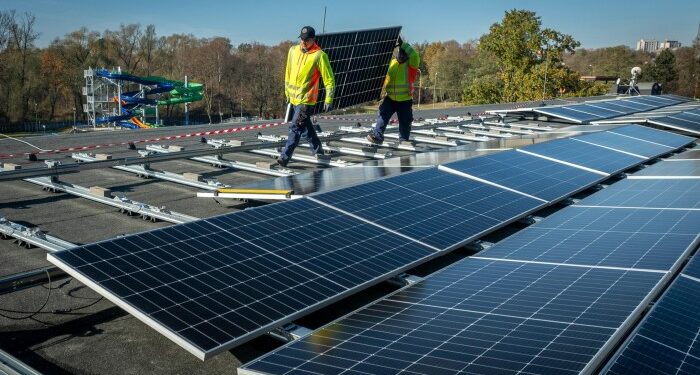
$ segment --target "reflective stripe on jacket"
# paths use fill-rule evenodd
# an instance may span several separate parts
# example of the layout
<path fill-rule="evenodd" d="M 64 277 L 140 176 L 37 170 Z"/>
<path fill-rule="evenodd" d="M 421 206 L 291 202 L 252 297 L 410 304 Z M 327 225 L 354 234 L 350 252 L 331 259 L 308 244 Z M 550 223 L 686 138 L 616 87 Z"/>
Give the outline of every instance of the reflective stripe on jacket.
<path fill-rule="evenodd" d="M 414 84 L 420 62 L 420 58 L 417 52 L 411 47 L 409 43 L 404 43 L 400 48 L 407 53 L 409 57 L 407 61 L 400 64 L 396 58 L 392 59 L 385 80 L 384 87 L 388 96 L 395 101 L 407 101 L 412 99 L 414 88 Z"/>
<path fill-rule="evenodd" d="M 297 105 L 301 104 L 310 105 L 316 104 L 319 93 L 319 82 L 322 77 L 326 91 L 325 98 L 325 103 L 332 103 L 335 85 L 334 75 L 327 54 L 315 43 L 308 51 L 304 52 L 299 44 L 291 47 L 288 53 L 285 76 L 285 95 L 293 105 Z"/>

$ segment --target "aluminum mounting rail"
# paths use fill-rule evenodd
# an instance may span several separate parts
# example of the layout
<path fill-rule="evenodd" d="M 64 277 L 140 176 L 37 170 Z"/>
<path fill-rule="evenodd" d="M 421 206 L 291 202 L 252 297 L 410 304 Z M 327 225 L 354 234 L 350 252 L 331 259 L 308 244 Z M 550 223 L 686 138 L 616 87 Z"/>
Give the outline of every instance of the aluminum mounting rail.
<path fill-rule="evenodd" d="M 220 155 L 208 155 L 206 156 L 191 157 L 190 160 L 209 164 L 213 166 L 221 168 L 226 167 L 234 169 L 252 172 L 277 177 L 283 177 L 296 174 L 298 173 L 288 169 L 276 168 L 263 168 L 251 163 L 247 163 L 243 162 L 223 159 Z M 165 147 L 157 145 L 150 145 L 146 147 L 146 149 L 153 152 L 166 154 L 168 153 L 179 152 L 177 151 L 172 151 Z M 218 149 L 226 147 L 237 147 L 224 144 L 221 145 L 217 144 Z M 207 140 L 207 143 L 214 145 L 211 140 Z"/>
<path fill-rule="evenodd" d="M 127 166 L 112 166 L 113 169 L 124 171 L 136 174 L 142 177 L 151 177 L 179 184 L 207 190 L 215 190 L 224 187 L 228 187 L 228 185 L 219 182 L 214 179 L 205 179 L 201 181 L 187 178 L 183 175 L 171 172 L 154 170 L 146 167 L 143 165 L 129 165 Z M 86 153 L 75 153 L 71 155 L 73 159 L 83 162 L 93 162 L 98 160 L 96 157 Z"/>
<path fill-rule="evenodd" d="M 411 136 L 411 140 L 422 143 L 433 145 L 442 146 L 446 146 L 450 147 L 453 146 L 457 146 L 466 142 L 452 140 L 442 139 L 435 138 L 426 136 Z M 385 139 L 399 139 L 399 134 L 391 133 L 385 135 Z"/>
<path fill-rule="evenodd" d="M 306 155 L 296 153 L 290 158 L 294 161 L 298 161 L 321 165 L 341 167 L 344 167 L 355 164 L 339 159 L 335 159 L 335 160 L 323 158 L 318 158 L 314 156 Z M 257 149 L 255 150 L 250 150 L 249 152 L 261 155 L 264 155 L 273 157 L 277 157 L 280 153 L 275 149 Z"/>
<path fill-rule="evenodd" d="M 163 207 L 158 207 L 139 202 L 133 201 L 124 197 L 112 196 L 108 197 L 96 195 L 91 192 L 89 188 L 62 182 L 54 181 L 49 177 L 37 177 L 25 179 L 25 181 L 39 185 L 49 190 L 56 191 L 60 191 L 118 208 L 122 212 L 139 215 L 145 220 L 149 219 L 153 220 L 158 219 L 164 221 L 179 224 L 199 220 L 199 218 L 175 212 L 168 210 Z"/>
<path fill-rule="evenodd" d="M 32 245 L 46 250 L 50 252 L 54 252 L 71 248 L 76 246 L 75 244 L 46 234 L 38 229 L 40 228 L 30 228 L 10 221 L 3 217 L 0 217 L 0 234 L 6 237 L 13 237 L 21 245 Z"/>

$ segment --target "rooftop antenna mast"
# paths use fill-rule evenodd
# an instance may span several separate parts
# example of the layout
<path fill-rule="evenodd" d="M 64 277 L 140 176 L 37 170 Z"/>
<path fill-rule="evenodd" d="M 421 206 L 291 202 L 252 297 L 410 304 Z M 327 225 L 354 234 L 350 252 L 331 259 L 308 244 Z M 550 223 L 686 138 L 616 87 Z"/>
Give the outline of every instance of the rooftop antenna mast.
<path fill-rule="evenodd" d="M 641 68 L 639 67 L 633 67 L 631 70 L 632 77 L 631 77 L 628 89 L 626 93 L 628 95 L 640 95 L 640 92 L 638 90 L 636 86 L 638 79 L 642 72 Z"/>

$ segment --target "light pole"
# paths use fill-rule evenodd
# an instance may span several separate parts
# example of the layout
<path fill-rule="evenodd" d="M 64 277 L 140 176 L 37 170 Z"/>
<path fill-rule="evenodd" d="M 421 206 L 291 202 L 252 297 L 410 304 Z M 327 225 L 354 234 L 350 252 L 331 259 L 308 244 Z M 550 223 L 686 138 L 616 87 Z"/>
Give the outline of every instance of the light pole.
<path fill-rule="evenodd" d="M 38 115 L 38 105 L 36 101 L 34 101 L 35 115 L 35 124 L 36 130 L 38 133 L 39 128 Z"/>
<path fill-rule="evenodd" d="M 590 70 L 590 75 L 593 76 L 593 66 L 594 65 L 590 64 L 588 66 Z"/>
<path fill-rule="evenodd" d="M 77 124 L 76 121 L 76 108 L 75 106 L 72 108 L 73 112 L 73 127 L 75 128 Z"/>
<path fill-rule="evenodd" d="M 437 99 L 436 92 L 436 88 L 438 72 L 436 70 L 435 75 L 434 83 L 433 98 L 433 108 L 435 108 L 435 104 Z"/>
<path fill-rule="evenodd" d="M 241 104 L 240 111 L 241 115 L 240 116 L 240 121 L 242 124 L 243 120 L 243 99 L 241 96 Z"/>

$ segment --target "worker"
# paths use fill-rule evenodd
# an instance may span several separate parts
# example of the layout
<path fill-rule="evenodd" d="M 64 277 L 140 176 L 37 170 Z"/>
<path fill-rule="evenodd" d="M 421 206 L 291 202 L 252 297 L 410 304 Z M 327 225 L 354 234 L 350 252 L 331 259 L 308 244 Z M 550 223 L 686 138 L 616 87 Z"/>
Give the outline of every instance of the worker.
<path fill-rule="evenodd" d="M 281 166 L 286 168 L 302 136 L 306 138 L 310 145 L 312 155 L 323 155 L 323 148 L 310 118 L 313 109 L 317 102 L 319 94 L 319 80 L 322 79 L 325 89 L 324 112 L 330 110 L 332 105 L 335 85 L 334 75 L 327 54 L 315 43 L 315 29 L 310 26 L 304 26 L 301 30 L 299 37 L 299 44 L 291 47 L 288 53 L 285 76 L 285 95 L 287 100 L 293 107 L 293 116 L 289 125 L 288 138 L 285 146 L 281 152 L 276 162 Z"/>
<path fill-rule="evenodd" d="M 377 122 L 372 132 L 367 136 L 367 140 L 376 144 L 381 144 L 384 139 L 384 133 L 392 115 L 396 112 L 399 123 L 399 137 L 400 141 L 408 141 L 410 136 L 411 124 L 413 120 L 412 107 L 414 84 L 420 62 L 419 54 L 399 36 L 397 45 L 399 48 L 395 58 L 390 63 L 384 84 L 384 88 L 386 94 L 379 108 Z"/>

